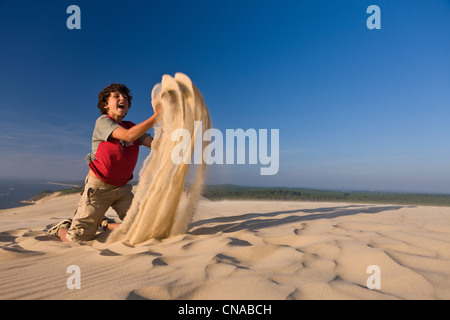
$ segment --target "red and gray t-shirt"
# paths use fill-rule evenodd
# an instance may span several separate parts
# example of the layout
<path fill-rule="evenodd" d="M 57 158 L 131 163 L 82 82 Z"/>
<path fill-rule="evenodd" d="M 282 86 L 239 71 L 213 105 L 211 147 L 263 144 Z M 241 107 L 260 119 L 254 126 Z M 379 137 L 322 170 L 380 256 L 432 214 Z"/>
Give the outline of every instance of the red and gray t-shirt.
<path fill-rule="evenodd" d="M 119 186 L 127 184 L 133 177 L 133 173 L 138 159 L 139 149 L 139 145 L 141 145 L 148 134 L 145 134 L 140 138 L 132 143 L 110 137 L 111 133 L 120 126 L 128 129 L 136 125 L 132 122 L 128 121 L 123 121 L 120 125 L 107 115 L 103 115 L 97 119 L 92 138 L 92 152 L 87 155 L 86 160 L 90 168 L 100 180 L 108 184 Z"/>

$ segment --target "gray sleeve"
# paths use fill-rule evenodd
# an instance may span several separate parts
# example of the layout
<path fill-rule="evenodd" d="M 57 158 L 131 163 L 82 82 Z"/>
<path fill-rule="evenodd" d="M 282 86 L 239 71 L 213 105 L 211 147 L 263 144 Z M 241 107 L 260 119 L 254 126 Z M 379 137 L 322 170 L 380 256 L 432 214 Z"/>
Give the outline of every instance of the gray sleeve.
<path fill-rule="evenodd" d="M 95 159 L 95 155 L 97 151 L 98 147 L 102 141 L 107 141 L 112 132 L 120 125 L 115 122 L 104 115 L 103 115 L 97 119 L 92 137 L 92 152 L 87 155 L 85 159 L 88 164 Z"/>
<path fill-rule="evenodd" d="M 94 144 L 94 139 L 99 141 L 99 143 L 102 141 L 107 141 L 112 132 L 117 128 L 121 126 L 120 125 L 104 115 L 97 119 L 93 135 L 93 142 Z"/>

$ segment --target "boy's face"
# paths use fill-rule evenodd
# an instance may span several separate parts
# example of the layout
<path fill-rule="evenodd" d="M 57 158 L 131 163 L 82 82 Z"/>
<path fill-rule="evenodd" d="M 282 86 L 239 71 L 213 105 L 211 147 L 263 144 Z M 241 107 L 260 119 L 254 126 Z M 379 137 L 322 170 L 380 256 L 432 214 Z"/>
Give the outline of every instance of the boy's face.
<path fill-rule="evenodd" d="M 127 96 L 122 94 L 122 93 L 115 91 L 116 92 L 111 92 L 107 105 L 105 107 L 108 113 L 108 115 L 115 119 L 119 117 L 122 118 L 127 114 L 129 108 L 129 104 Z"/>

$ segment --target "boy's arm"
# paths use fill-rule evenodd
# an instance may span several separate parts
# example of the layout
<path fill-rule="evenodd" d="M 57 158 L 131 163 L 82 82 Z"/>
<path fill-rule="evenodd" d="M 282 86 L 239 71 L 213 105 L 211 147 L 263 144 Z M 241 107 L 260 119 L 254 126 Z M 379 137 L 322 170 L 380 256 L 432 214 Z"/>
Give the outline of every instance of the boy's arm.
<path fill-rule="evenodd" d="M 133 142 L 138 139 L 142 136 L 155 125 L 158 121 L 159 108 L 155 108 L 155 114 L 151 117 L 144 121 L 128 129 L 122 127 L 118 127 L 111 133 L 111 137 L 116 139 L 123 140 L 129 142 Z"/>
<path fill-rule="evenodd" d="M 149 134 L 148 136 L 146 136 L 142 143 L 142 145 L 147 147 L 150 148 L 151 148 L 152 143 L 153 139 Z"/>

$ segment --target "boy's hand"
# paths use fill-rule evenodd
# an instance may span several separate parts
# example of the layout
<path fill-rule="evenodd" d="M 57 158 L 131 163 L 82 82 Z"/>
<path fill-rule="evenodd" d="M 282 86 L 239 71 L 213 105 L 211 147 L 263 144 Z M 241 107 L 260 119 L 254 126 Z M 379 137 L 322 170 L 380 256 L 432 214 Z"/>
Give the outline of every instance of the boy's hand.
<path fill-rule="evenodd" d="M 155 117 L 159 117 L 159 116 L 161 112 L 161 104 L 157 104 L 154 109 L 154 113 Z"/>

